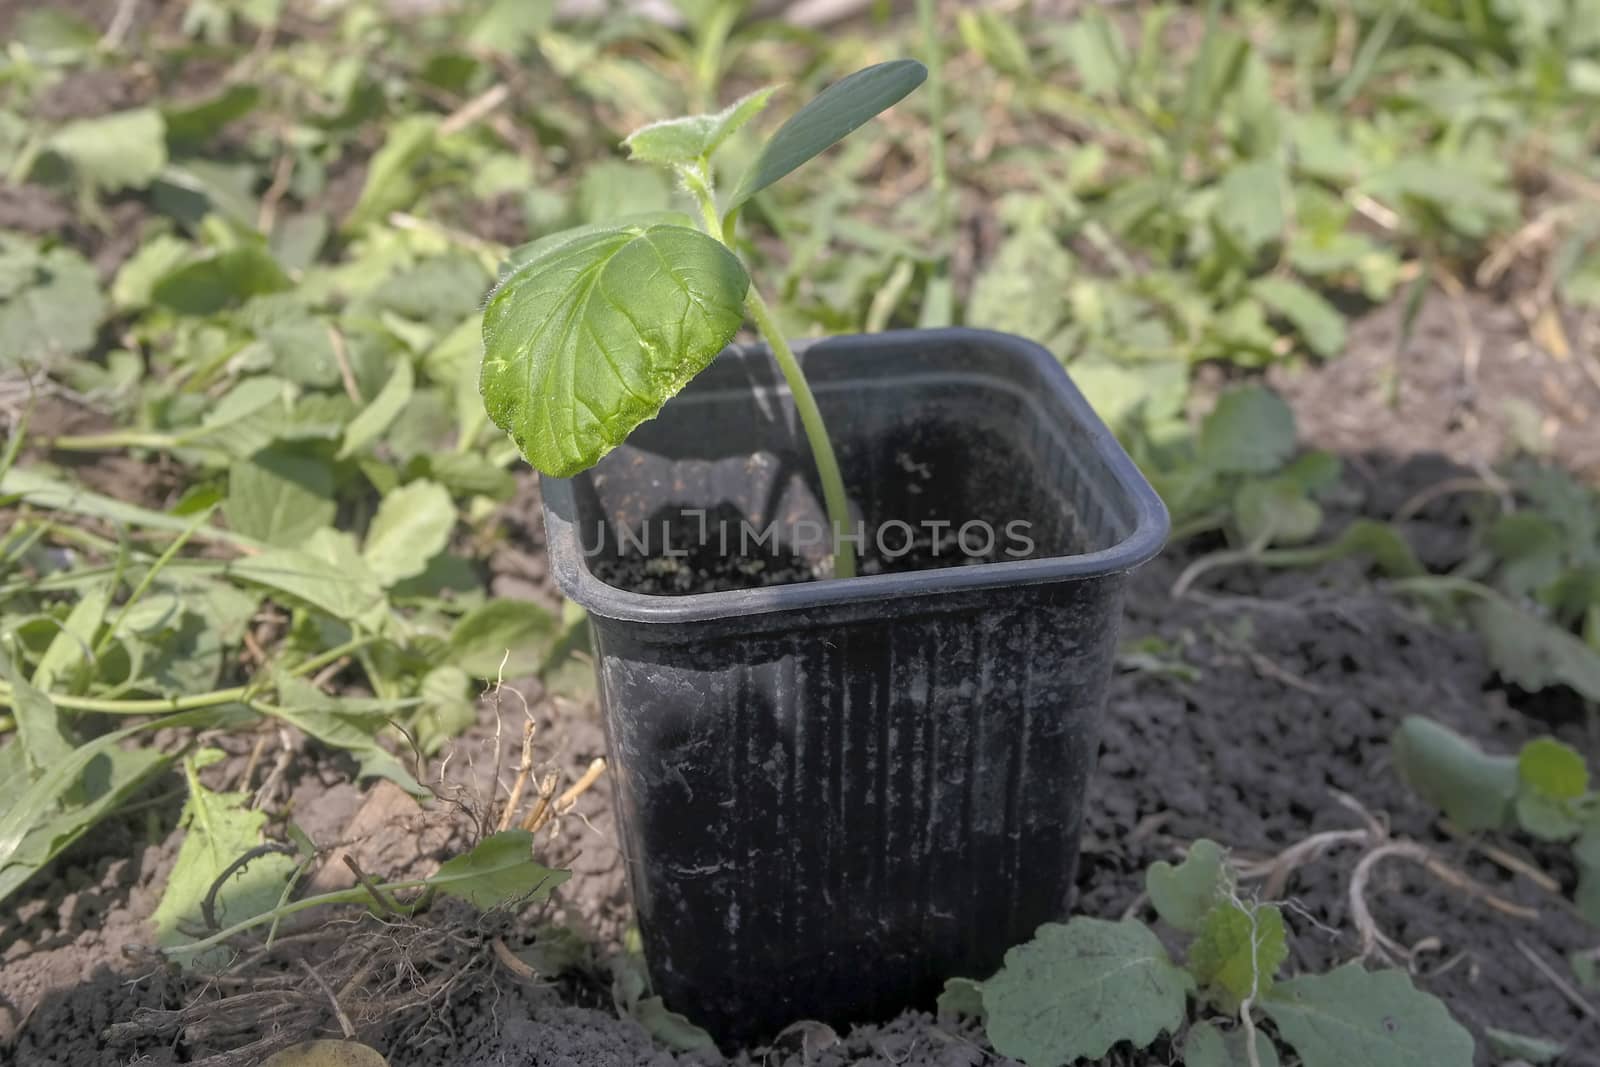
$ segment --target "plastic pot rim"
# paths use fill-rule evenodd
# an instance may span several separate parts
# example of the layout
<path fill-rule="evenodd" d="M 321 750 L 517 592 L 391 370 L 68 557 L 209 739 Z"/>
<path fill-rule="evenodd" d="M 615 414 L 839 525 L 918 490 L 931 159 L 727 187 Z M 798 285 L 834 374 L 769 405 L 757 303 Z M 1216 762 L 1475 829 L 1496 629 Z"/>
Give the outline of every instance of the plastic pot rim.
<path fill-rule="evenodd" d="M 1082 427 L 1084 440 L 1116 484 L 1128 494 L 1134 523 L 1128 535 L 1115 544 L 1090 553 L 982 563 L 960 567 L 815 580 L 760 588 L 669 596 L 630 592 L 603 582 L 593 574 L 583 558 L 576 523 L 576 497 L 571 479 L 541 478 L 547 527 L 546 542 L 553 575 L 566 596 L 593 614 L 621 621 L 672 625 L 880 601 L 888 599 L 1071 581 L 1133 570 L 1161 552 L 1170 529 L 1166 506 L 1051 353 L 1036 343 L 1014 335 L 972 328 L 946 328 L 832 336 L 795 345 L 798 354 L 817 344 L 874 347 L 930 336 L 994 349 L 1002 348 L 1032 364 L 1036 371 L 1059 390 L 1059 399 Z M 740 346 L 742 351 L 765 351 L 765 345 Z"/>

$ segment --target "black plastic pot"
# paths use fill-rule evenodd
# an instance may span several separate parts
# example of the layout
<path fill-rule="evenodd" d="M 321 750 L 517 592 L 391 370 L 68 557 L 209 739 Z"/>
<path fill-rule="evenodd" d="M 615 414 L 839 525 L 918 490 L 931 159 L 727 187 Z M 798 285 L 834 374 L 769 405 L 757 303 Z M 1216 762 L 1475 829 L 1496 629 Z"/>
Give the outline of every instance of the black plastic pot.
<path fill-rule="evenodd" d="M 812 463 L 781 379 L 765 349 L 731 350 L 590 473 L 543 483 L 550 558 L 563 590 L 589 611 L 622 840 L 651 976 L 665 1002 L 727 1041 L 766 1038 L 797 1018 L 845 1024 L 932 1003 L 946 977 L 991 974 L 1008 948 L 1069 909 L 1085 793 L 1117 637 L 1125 575 L 1161 549 L 1169 524 L 1161 502 L 1049 353 L 1024 339 L 967 329 L 847 336 L 809 345 L 802 359 L 870 533 L 889 521 L 1028 522 L 1033 558 L 681 596 L 645 596 L 602 583 L 590 564 L 620 550 L 617 535 L 690 508 L 733 513 L 798 542 L 801 522 L 822 520 Z"/>

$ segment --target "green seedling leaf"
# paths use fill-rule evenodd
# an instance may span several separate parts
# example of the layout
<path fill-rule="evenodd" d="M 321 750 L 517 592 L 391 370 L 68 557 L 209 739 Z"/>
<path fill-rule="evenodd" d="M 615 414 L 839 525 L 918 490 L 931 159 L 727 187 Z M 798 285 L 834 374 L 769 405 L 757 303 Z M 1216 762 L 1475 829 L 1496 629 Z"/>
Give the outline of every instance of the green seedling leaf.
<path fill-rule="evenodd" d="M 1033 77 L 1032 64 L 1026 43 L 1011 20 L 992 10 L 960 10 L 957 21 L 957 28 L 963 42 L 997 71 L 1010 77 L 1026 81 Z"/>
<path fill-rule="evenodd" d="M 41 252 L 28 243 L 0 234 L 0 367 L 47 366 L 58 356 L 82 353 L 93 345 L 105 305 L 94 268 L 79 253 L 60 247 Z"/>
<path fill-rule="evenodd" d="M 707 158 L 729 137 L 763 110 L 778 87 L 772 86 L 751 92 L 720 112 L 665 120 L 648 125 L 633 132 L 623 142 L 630 152 L 630 158 L 667 166 L 688 165 Z"/>
<path fill-rule="evenodd" d="M 481 679 L 512 679 L 536 673 L 543 667 L 559 635 L 559 621 L 550 611 L 530 601 L 497 598 L 489 600 L 460 619 L 451 633 L 446 658 L 470 674 Z"/>
<path fill-rule="evenodd" d="M 390 126 L 384 145 L 374 154 L 359 198 L 348 219 L 348 225 L 353 228 L 381 219 L 391 211 L 406 207 L 417 193 L 410 173 L 434 146 L 440 119 L 432 114 L 412 114 L 399 119 Z"/>
<path fill-rule="evenodd" d="M 1281 984 L 1261 1003 L 1264 1010 L 1307 1067 L 1414 1067 L 1421 1063 L 1436 1067 L 1470 1067 L 1474 1060 L 1474 1040 L 1437 998 L 1417 990 L 1404 973 L 1392 970 L 1370 973 L 1352 962 L 1325 975 L 1304 976 Z"/>
<path fill-rule="evenodd" d="M 0 647 L 0 675 L 10 686 L 9 701 L 16 724 L 18 740 L 29 768 L 40 774 L 70 757 L 74 746 L 64 731 L 60 713 L 46 693 L 23 678 L 5 649 Z"/>
<path fill-rule="evenodd" d="M 1008 950 L 1002 970 L 983 984 L 982 993 L 988 1016 L 986 1032 L 998 1053 L 1032 1064 L 1064 1064 L 1080 1058 L 1100 1058 L 1119 1040 L 1144 1049 L 1163 1031 L 1175 1033 L 1184 1020 L 1186 995 L 1194 986 L 1189 974 L 1172 963 L 1163 945 L 1147 927 L 1133 919 L 1116 922 L 1080 917 L 1066 924 L 1044 924 L 1031 942 Z"/>
<path fill-rule="evenodd" d="M 333 563 L 304 551 L 280 548 L 232 561 L 226 565 L 226 573 L 239 580 L 259 585 L 311 606 L 341 620 L 353 621 L 362 617 L 383 602 L 383 593 L 370 574 L 349 572 Z"/>
<path fill-rule="evenodd" d="M 1573 846 L 1573 857 L 1578 873 L 1578 881 L 1575 893 L 1575 904 L 1585 919 L 1592 924 L 1600 927 L 1600 820 L 1591 816 L 1590 822 Z M 1589 967 L 1594 966 L 1592 959 Z"/>
<path fill-rule="evenodd" d="M 1600 701 L 1600 652 L 1572 634 L 1535 616 L 1496 594 L 1476 598 L 1466 606 L 1497 670 L 1503 677 L 1526 690 L 1535 691 L 1557 684 L 1566 684 L 1590 701 Z"/>
<path fill-rule="evenodd" d="M 1159 916 L 1173 928 L 1189 933 L 1198 933 L 1207 914 L 1231 893 L 1234 883 L 1232 871 L 1227 867 L 1225 849 L 1209 839 L 1199 839 L 1191 844 L 1186 859 L 1176 866 L 1161 860 L 1152 864 L 1146 874 L 1146 890 Z"/>
<path fill-rule="evenodd" d="M 1323 517 L 1322 508 L 1299 487 L 1281 478 L 1246 482 L 1235 495 L 1233 504 L 1234 520 L 1242 539 L 1249 544 L 1274 545 L 1303 543 L 1314 538 L 1320 529 Z"/>
<path fill-rule="evenodd" d="M 972 1018 L 982 1021 L 986 1019 L 986 1012 L 984 1007 L 982 983 L 970 979 L 958 977 L 947 979 L 937 1001 L 936 1010 L 940 1017 Z"/>
<path fill-rule="evenodd" d="M 1283 197 L 1284 174 L 1275 160 L 1255 160 L 1238 165 L 1228 172 L 1219 184 L 1216 212 L 1217 225 L 1250 257 L 1281 237 L 1285 224 Z"/>
<path fill-rule="evenodd" d="M 46 141 L 47 149 L 67 160 L 77 175 L 96 189 L 109 192 L 125 189 L 143 189 L 155 180 L 167 163 L 165 123 L 160 112 L 152 108 L 142 108 L 68 122 Z"/>
<path fill-rule="evenodd" d="M 260 1067 L 389 1067 L 389 1061 L 375 1049 L 357 1042 L 344 1040 L 315 1040 L 297 1044 L 274 1054 L 262 1063 Z"/>
<path fill-rule="evenodd" d="M 428 481 L 416 481 L 386 494 L 369 528 L 362 552 L 366 565 L 385 587 L 422 573 L 433 558 L 445 549 L 456 520 L 456 512 L 448 490 Z"/>
<path fill-rule="evenodd" d="M 187 105 L 165 107 L 162 112 L 168 141 L 174 144 L 205 142 L 228 124 L 254 110 L 262 98 L 261 90 L 255 85 L 236 83 L 223 87 L 220 91 L 209 97 Z"/>
<path fill-rule="evenodd" d="M 1257 280 L 1252 286 L 1252 293 L 1273 311 L 1288 321 L 1300 335 L 1312 352 L 1324 358 L 1333 358 L 1343 353 L 1346 337 L 1345 319 L 1336 308 L 1320 295 L 1300 282 L 1287 277 L 1269 276 Z"/>
<path fill-rule="evenodd" d="M 427 883 L 443 894 L 461 899 L 484 911 L 499 907 L 541 900 L 568 878 L 570 872 L 548 869 L 533 860 L 533 834 L 523 830 L 507 830 L 486 838 L 470 851 L 446 861 Z"/>
<path fill-rule="evenodd" d="M 902 59 L 878 64 L 850 74 L 830 86 L 783 124 L 766 144 L 752 167 L 747 171 L 725 209 L 731 213 L 757 194 L 844 138 L 872 118 L 904 98 L 927 78 L 927 69 L 918 61 Z"/>
<path fill-rule="evenodd" d="M 1234 1030 L 1225 1034 L 1213 1023 L 1201 1021 L 1192 1026 L 1185 1038 L 1183 1049 L 1183 1067 L 1253 1067 L 1246 1047 L 1246 1036 L 1242 1030 Z M 1280 1062 L 1276 1048 L 1266 1035 L 1256 1032 L 1254 1041 L 1256 1056 L 1254 1067 L 1278 1067 Z"/>
<path fill-rule="evenodd" d="M 111 599 L 110 586 L 101 585 L 85 590 L 38 662 L 33 679 L 34 686 L 46 691 L 66 687 L 80 693 L 78 684 L 86 680 L 94 666 L 96 641 Z"/>
<path fill-rule="evenodd" d="M 1558 1042 L 1486 1026 L 1485 1035 L 1496 1055 L 1505 1059 L 1531 1065 L 1540 1065 L 1552 1062 L 1564 1051 L 1564 1046 Z"/>
<path fill-rule="evenodd" d="M 256 296 L 286 291 L 293 287 L 293 282 L 263 245 L 247 243 L 184 264 L 161 278 L 150 290 L 150 301 L 185 315 L 207 316 Z"/>
<path fill-rule="evenodd" d="M 1569 801 L 1581 798 L 1589 789 L 1589 773 L 1583 756 L 1571 746 L 1551 737 L 1539 737 L 1526 743 L 1519 754 L 1517 766 L 1521 781 L 1525 787 L 1553 800 Z"/>
<path fill-rule="evenodd" d="M 415 380 L 414 370 L 409 360 L 401 359 L 396 362 L 393 372 L 373 401 L 352 419 L 345 429 L 337 458 L 344 459 L 359 453 L 380 439 L 398 417 L 413 395 Z"/>
<path fill-rule="evenodd" d="M 276 444 L 232 464 L 229 470 L 227 497 L 222 510 L 232 528 L 247 537 L 276 546 L 291 547 L 301 545 L 313 532 L 332 523 L 336 514 L 333 471 L 324 459 Z"/>
<path fill-rule="evenodd" d="M 1291 409 L 1278 395 L 1263 387 L 1253 385 L 1230 390 L 1220 396 L 1214 409 L 1201 424 L 1198 445 L 1201 461 L 1219 473 L 1265 474 L 1281 468 L 1293 453 L 1296 439 L 1295 422 Z"/>
<path fill-rule="evenodd" d="M 593 465 L 703 370 L 738 330 L 749 279 L 733 252 L 705 234 L 679 226 L 632 223 L 587 229 L 570 240 L 545 246 L 503 281 L 490 297 L 484 318 L 484 357 L 481 391 L 492 422 L 511 435 L 526 458 L 544 474 L 565 478 Z"/>
<path fill-rule="evenodd" d="M 438 752 L 444 744 L 472 725 L 476 718 L 476 705 L 469 695 L 469 677 L 460 667 L 445 665 L 433 669 L 424 676 L 419 688 L 421 703 L 412 722 L 412 732 L 423 753 L 430 756 Z"/>
<path fill-rule="evenodd" d="M 1490 756 L 1455 732 L 1431 720 L 1416 716 L 1406 717 L 1391 739 L 1392 757 L 1401 777 L 1424 801 L 1440 809 L 1453 822 L 1467 832 L 1494 830 L 1507 825 L 1518 790 L 1518 762 L 1510 756 Z"/>
<path fill-rule="evenodd" d="M 261 844 L 267 813 L 251 809 L 249 793 L 216 793 L 202 786 L 193 759 L 185 766 L 190 792 L 180 824 L 186 832 L 176 862 L 152 919 L 159 945 L 185 944 L 206 932 L 203 907 L 212 886 L 230 865 Z M 290 855 L 274 853 L 254 858 L 222 884 L 214 899 L 214 916 L 220 925 L 230 925 L 275 908 L 297 864 Z"/>
<path fill-rule="evenodd" d="M 116 810 L 154 775 L 171 764 L 175 756 L 147 746 L 124 750 L 121 744 L 145 730 L 186 727 L 201 728 L 238 722 L 240 714 L 222 709 L 206 709 L 167 716 L 104 734 L 72 750 L 67 757 L 47 767 L 0 811 L 0 903 L 43 866 L 110 812 Z"/>
<path fill-rule="evenodd" d="M 1288 955 L 1285 927 L 1280 909 L 1272 905 L 1227 900 L 1218 904 L 1207 914 L 1189 951 L 1189 969 L 1201 986 L 1207 988 L 1224 1011 L 1234 1014 L 1245 1000 L 1264 996 L 1271 990 L 1278 970 Z"/>
<path fill-rule="evenodd" d="M 668 1009 L 660 996 L 649 996 L 637 1000 L 629 1014 L 655 1039 L 673 1050 L 681 1052 L 716 1052 L 717 1046 L 709 1033 L 691 1022 L 686 1016 Z"/>
<path fill-rule="evenodd" d="M 280 702 L 277 706 L 257 705 L 259 710 L 296 727 L 326 745 L 349 752 L 358 762 L 358 779 L 377 777 L 390 780 L 414 796 L 425 797 L 430 795 L 395 756 L 378 743 L 377 735 L 388 723 L 385 711 L 399 711 L 407 702 L 379 702 L 376 709 L 326 695 L 303 678 L 282 677 L 277 680 Z"/>

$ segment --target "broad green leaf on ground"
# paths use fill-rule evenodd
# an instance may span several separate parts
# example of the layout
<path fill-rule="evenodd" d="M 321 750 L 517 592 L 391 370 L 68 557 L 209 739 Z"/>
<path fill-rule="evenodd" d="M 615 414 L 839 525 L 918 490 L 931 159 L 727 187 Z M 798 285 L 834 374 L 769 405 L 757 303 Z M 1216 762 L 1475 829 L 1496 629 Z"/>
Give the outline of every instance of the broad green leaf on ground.
<path fill-rule="evenodd" d="M 137 310 L 149 304 L 155 285 L 192 255 L 192 246 L 181 238 L 168 234 L 159 234 L 145 242 L 119 269 L 111 286 L 111 297 L 114 306 L 121 310 Z"/>
<path fill-rule="evenodd" d="M 1526 690 L 1535 691 L 1557 684 L 1567 684 L 1588 700 L 1600 701 L 1600 652 L 1590 647 L 1579 638 L 1533 615 L 1499 596 L 1475 597 L 1466 607 L 1498 672 L 1505 678 Z"/>
<path fill-rule="evenodd" d="M 1189 952 L 1189 969 L 1200 985 L 1208 989 L 1224 1012 L 1236 1012 L 1244 1000 L 1265 995 L 1271 990 L 1278 970 L 1288 955 L 1285 927 L 1280 909 L 1273 905 L 1226 900 L 1214 906 L 1204 919 Z"/>
<path fill-rule="evenodd" d="M 142 108 L 71 121 L 59 128 L 46 140 L 46 148 L 68 161 L 78 176 L 98 189 L 109 192 L 146 187 L 159 175 L 167 160 L 165 123 L 160 112 L 152 108 Z"/>
<path fill-rule="evenodd" d="M 558 636 L 559 622 L 549 610 L 529 600 L 493 598 L 469 612 L 457 622 L 451 633 L 446 654 L 448 660 L 475 677 L 483 679 L 512 679 L 533 674 L 542 668 Z"/>
<path fill-rule="evenodd" d="M 1214 841 L 1202 838 L 1192 843 L 1184 860 L 1175 866 L 1165 861 L 1156 861 L 1146 872 L 1146 890 L 1158 915 L 1175 929 L 1190 933 L 1198 932 L 1207 914 L 1232 891 L 1234 881 L 1233 874 L 1226 864 L 1226 851 Z"/>
<path fill-rule="evenodd" d="M 1262 474 L 1271 472 L 1282 466 L 1292 455 L 1296 439 L 1295 420 L 1291 409 L 1277 394 L 1261 386 L 1249 385 L 1227 391 L 1218 398 L 1216 406 L 1201 424 L 1198 445 L 1200 460 L 1213 470 L 1224 473 Z"/>
<path fill-rule="evenodd" d="M 683 1015 L 668 1008 L 659 995 L 640 998 L 630 1009 L 630 1015 L 657 1041 L 678 1052 L 717 1052 L 717 1046 L 710 1034 Z"/>
<path fill-rule="evenodd" d="M 1540 1065 L 1552 1062 L 1564 1052 L 1565 1046 L 1559 1042 L 1531 1036 L 1492 1027 L 1485 1027 L 1485 1034 L 1494 1053 L 1506 1061 L 1524 1064 Z"/>
<path fill-rule="evenodd" d="M 230 865 L 261 843 L 268 813 L 249 808 L 250 794 L 213 792 L 200 783 L 193 759 L 185 765 L 190 793 L 180 824 L 186 832 L 175 865 L 151 920 L 160 945 L 183 944 L 207 933 L 202 907 L 214 883 Z M 220 926 L 228 926 L 275 908 L 296 865 L 291 855 L 274 853 L 255 858 L 221 885 L 214 898 L 214 915 Z"/>
<path fill-rule="evenodd" d="M 277 1052 L 262 1063 L 259 1067 L 389 1067 L 389 1061 L 372 1047 L 352 1041 L 323 1039 L 303 1042 Z"/>
<path fill-rule="evenodd" d="M 554 0 L 491 0 L 483 6 L 466 33 L 466 40 L 476 47 L 517 56 L 528 44 L 549 27 L 555 10 Z"/>
<path fill-rule="evenodd" d="M 470 694 L 470 681 L 467 673 L 452 664 L 432 668 L 423 678 L 419 688 L 420 704 L 412 721 L 412 733 L 424 755 L 434 755 L 450 740 L 459 735 L 476 720 L 476 705 Z"/>
<path fill-rule="evenodd" d="M 1269 1037 L 1257 1030 L 1254 1043 L 1257 1056 L 1253 1066 L 1246 1047 L 1246 1036 L 1241 1027 L 1224 1034 L 1214 1023 L 1202 1021 L 1192 1026 L 1185 1037 L 1183 1048 L 1183 1067 L 1278 1067 L 1280 1062 L 1276 1048 Z"/>
<path fill-rule="evenodd" d="M 396 757 L 377 742 L 377 735 L 389 722 L 381 712 L 376 713 L 365 707 L 353 711 L 347 701 L 324 694 L 304 679 L 283 677 L 277 680 L 280 703 L 274 706 L 260 705 L 261 710 L 296 727 L 324 744 L 350 752 L 359 764 L 358 779 L 373 777 L 387 778 L 416 797 L 430 795 Z M 404 706 L 403 702 L 391 702 L 397 715 Z"/>
<path fill-rule="evenodd" d="M 372 573 L 385 587 L 422 573 L 430 560 L 446 547 L 456 519 L 456 511 L 448 491 L 437 484 L 418 480 L 385 495 L 366 535 L 362 555 Z"/>
<path fill-rule="evenodd" d="M 984 1008 L 982 983 L 971 979 L 957 977 L 946 980 L 937 1001 L 937 1012 L 939 1016 L 951 1016 L 984 1020 L 987 1016 Z"/>
<path fill-rule="evenodd" d="M 965 318 L 967 325 L 1005 331 L 1042 342 L 1055 336 L 1069 312 L 1061 297 L 1071 283 L 1075 269 L 1075 258 L 1046 227 L 1026 227 L 1006 239 L 974 283 Z M 1080 367 L 1073 365 L 1074 381 L 1080 379 Z M 1136 374 L 1144 368 L 1123 368 L 1127 374 Z"/>
<path fill-rule="evenodd" d="M 359 453 L 380 439 L 399 415 L 411 398 L 414 387 L 414 372 L 409 359 L 397 360 L 393 373 L 378 394 L 346 427 L 337 458 L 343 459 Z"/>
<path fill-rule="evenodd" d="M 1588 825 L 1573 847 L 1573 856 L 1578 872 L 1578 881 L 1575 893 L 1575 902 L 1581 914 L 1592 924 L 1600 927 L 1600 820 L 1591 815 Z"/>
<path fill-rule="evenodd" d="M 1298 544 L 1311 540 L 1320 530 L 1323 517 L 1322 508 L 1300 487 L 1280 478 L 1246 482 L 1235 495 L 1233 503 L 1234 519 L 1243 540 L 1249 544 L 1275 545 Z"/>
<path fill-rule="evenodd" d="M 30 769 L 40 773 L 70 757 L 73 745 L 64 730 L 59 711 L 46 693 L 26 680 L 17 669 L 10 655 L 0 646 L 0 676 L 10 687 L 9 703 L 16 726 L 18 743 Z"/>
<path fill-rule="evenodd" d="M 197 316 L 210 315 L 259 295 L 286 291 L 293 287 L 293 282 L 264 246 L 253 243 L 247 243 L 183 264 L 164 276 L 151 288 L 151 301 L 183 314 Z"/>
<path fill-rule="evenodd" d="M 222 510 L 232 528 L 251 538 L 280 547 L 298 547 L 315 531 L 333 523 L 337 509 L 332 468 L 324 458 L 276 445 L 233 463 L 229 470 L 228 493 Z"/>
<path fill-rule="evenodd" d="M 470 851 L 446 861 L 428 883 L 440 892 L 464 900 L 481 910 L 542 900 L 555 888 L 567 880 L 570 872 L 546 868 L 532 859 L 534 840 L 532 833 L 521 830 L 507 830 L 486 838 Z"/>
<path fill-rule="evenodd" d="M 356 620 L 383 602 L 383 592 L 369 573 L 350 574 L 347 570 L 307 552 L 289 548 L 278 548 L 229 562 L 225 571 L 239 580 L 262 586 L 300 601 L 342 620 Z"/>
<path fill-rule="evenodd" d="M 84 591 L 37 663 L 32 684 L 45 691 L 67 689 L 74 692 L 82 692 L 79 683 L 85 681 L 94 664 L 94 650 L 100 629 L 111 601 L 110 585 L 97 585 Z"/>
<path fill-rule="evenodd" d="M 853 73 L 828 87 L 782 125 L 766 143 L 753 166 L 745 174 L 724 211 L 734 211 L 756 194 L 812 159 L 917 88 L 927 77 L 927 69 L 919 62 L 903 59 L 878 64 Z"/>
<path fill-rule="evenodd" d="M 1510 756 L 1491 756 L 1455 732 L 1431 720 L 1417 716 L 1407 716 L 1391 738 L 1392 758 L 1401 777 L 1423 800 L 1439 809 L 1465 832 L 1496 830 L 1507 824 L 1518 789 L 1518 762 Z"/>
<path fill-rule="evenodd" d="M 1247 255 L 1252 256 L 1282 235 L 1285 223 L 1283 196 L 1284 174 L 1276 161 L 1263 159 L 1241 163 L 1224 176 L 1217 189 L 1216 222 Z"/>
<path fill-rule="evenodd" d="M 6 806 L 0 809 L 0 902 L 46 863 L 108 813 L 116 810 L 153 775 L 171 764 L 176 756 L 147 745 L 124 750 L 122 743 L 144 731 L 161 728 L 206 727 L 237 724 L 246 712 L 217 708 L 174 714 L 106 733 L 72 750 L 65 758 L 49 766 L 17 793 L 15 786 Z"/>
<path fill-rule="evenodd" d="M 1261 1005 L 1285 1041 L 1295 1049 L 1306 1067 L 1420 1067 L 1469 1067 L 1474 1061 L 1474 1040 L 1439 1000 L 1416 989 L 1404 973 L 1392 970 L 1369 973 L 1353 962 L 1324 975 L 1303 976 L 1280 984 Z"/>
<path fill-rule="evenodd" d="M 175 144 L 184 142 L 193 143 L 202 142 L 213 136 L 229 123 L 247 114 L 257 106 L 263 95 L 258 86 L 242 83 L 233 83 L 208 96 L 187 104 L 168 106 L 162 110 L 167 139 Z"/>
<path fill-rule="evenodd" d="M 748 278 L 737 258 L 721 244 L 697 231 L 670 225 L 621 224 L 593 229 L 526 261 L 491 294 L 484 317 L 485 351 L 481 387 L 489 417 L 512 437 L 529 462 L 548 476 L 566 477 L 592 466 L 710 363 L 741 325 Z"/>
<path fill-rule="evenodd" d="M 348 219 L 348 226 L 356 227 L 381 219 L 391 211 L 408 206 L 417 193 L 411 172 L 434 145 L 439 121 L 437 116 L 419 113 L 402 117 L 389 126 L 385 143 L 372 157 L 360 196 Z"/>
<path fill-rule="evenodd" d="M 1163 945 L 1147 927 L 1133 919 L 1114 922 L 1080 916 L 1065 924 L 1044 924 L 1032 941 L 1007 951 L 1002 971 L 983 983 L 983 1002 L 988 1014 L 986 1032 L 997 1052 L 1031 1064 L 1064 1064 L 1080 1058 L 1100 1058 L 1118 1041 L 1130 1041 L 1137 1049 L 1149 1046 L 1161 1032 L 1175 1033 L 1182 1023 L 1192 979 L 1171 961 Z"/>
<path fill-rule="evenodd" d="M 1027 45 L 1012 19 L 997 12 L 979 8 L 961 10 L 958 15 L 957 29 L 962 41 L 998 72 L 1025 82 L 1033 76 L 1032 64 Z"/>
<path fill-rule="evenodd" d="M 772 86 L 749 93 L 720 112 L 670 119 L 650 124 L 634 131 L 623 142 L 630 152 L 631 158 L 668 166 L 686 165 L 710 156 L 725 140 L 764 109 L 778 87 Z"/>
<path fill-rule="evenodd" d="M 1294 279 L 1276 276 L 1259 278 L 1252 286 L 1252 293 L 1272 310 L 1289 322 L 1300 335 L 1313 353 L 1324 358 L 1334 358 L 1343 352 L 1346 337 L 1345 320 L 1337 309 L 1318 293 Z"/>
<path fill-rule="evenodd" d="M 105 307 L 94 268 L 79 254 L 65 247 L 41 251 L 26 242 L 0 233 L 0 367 L 47 366 L 57 355 L 81 353 L 93 345 Z"/>

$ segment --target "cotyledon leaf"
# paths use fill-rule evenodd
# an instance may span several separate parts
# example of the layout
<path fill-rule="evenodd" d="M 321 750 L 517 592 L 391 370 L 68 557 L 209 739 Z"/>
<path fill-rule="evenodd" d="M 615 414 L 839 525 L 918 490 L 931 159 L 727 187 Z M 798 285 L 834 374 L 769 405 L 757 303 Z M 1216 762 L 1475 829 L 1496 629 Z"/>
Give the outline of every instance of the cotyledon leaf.
<path fill-rule="evenodd" d="M 488 416 L 512 437 L 528 461 L 544 474 L 565 478 L 592 466 L 706 367 L 740 327 L 749 279 L 741 263 L 727 248 L 701 232 L 678 225 L 634 222 L 593 229 L 570 241 L 555 241 L 521 264 L 491 293 L 484 316 L 484 359 L 480 386 Z"/>

